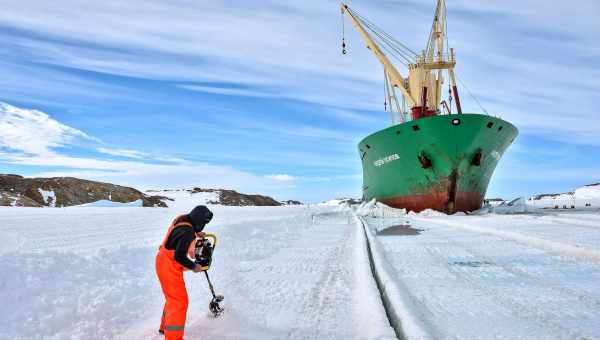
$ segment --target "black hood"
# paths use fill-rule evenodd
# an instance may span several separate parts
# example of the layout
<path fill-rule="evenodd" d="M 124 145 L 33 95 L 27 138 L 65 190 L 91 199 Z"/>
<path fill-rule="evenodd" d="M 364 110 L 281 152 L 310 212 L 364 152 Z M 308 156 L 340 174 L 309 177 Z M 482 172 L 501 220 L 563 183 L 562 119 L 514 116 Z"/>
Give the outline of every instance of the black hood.
<path fill-rule="evenodd" d="M 187 216 L 194 228 L 195 232 L 199 232 L 203 230 L 206 224 L 210 222 L 213 216 L 213 214 L 207 207 L 203 205 L 199 205 L 194 208 Z"/>

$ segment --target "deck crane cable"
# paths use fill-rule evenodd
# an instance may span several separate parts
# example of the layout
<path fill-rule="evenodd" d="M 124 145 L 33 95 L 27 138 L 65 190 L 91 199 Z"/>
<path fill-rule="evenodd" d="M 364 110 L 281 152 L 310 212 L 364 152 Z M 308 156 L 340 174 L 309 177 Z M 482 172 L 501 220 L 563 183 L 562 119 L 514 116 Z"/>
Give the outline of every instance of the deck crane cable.
<path fill-rule="evenodd" d="M 388 51 L 395 59 L 400 60 L 399 57 L 405 59 L 401 62 L 405 65 L 414 61 L 413 57 L 393 42 L 386 36 L 382 32 L 375 30 L 366 23 L 362 23 L 364 27 L 368 29 L 373 33 L 375 38 L 380 42 L 381 47 Z"/>
<path fill-rule="evenodd" d="M 391 45 L 396 45 L 398 49 L 402 50 L 406 55 L 411 57 L 415 57 L 418 55 L 408 47 L 397 40 L 392 36 L 379 27 L 368 19 L 357 13 L 354 10 L 348 9 L 352 14 L 360 20 L 363 25 L 368 26 L 371 31 L 375 33 L 382 34 L 380 35 L 385 36 Z"/>
<path fill-rule="evenodd" d="M 354 11 L 348 8 L 347 10 L 360 21 L 362 25 L 374 34 L 382 44 L 381 46 L 397 60 L 406 65 L 413 62 L 416 58 L 417 54 L 411 50 L 406 46 L 396 40 L 390 35 L 362 16 Z M 403 61 L 400 60 L 399 57 L 405 60 Z"/>
<path fill-rule="evenodd" d="M 388 81 L 387 74 L 385 69 L 385 67 L 383 71 L 384 75 L 384 111 L 387 111 L 387 101 L 389 97 L 388 90 Z M 391 109 L 391 104 L 390 107 Z"/>
<path fill-rule="evenodd" d="M 490 115 L 488 111 L 483 107 L 478 99 L 473 94 L 460 77 L 456 76 L 456 77 L 463 87 L 467 90 L 468 94 L 472 97 L 485 114 L 489 116 Z"/>
<path fill-rule="evenodd" d="M 403 55 L 398 53 L 392 46 L 385 43 L 381 44 L 380 43 L 380 47 L 388 53 L 391 57 L 399 62 L 405 66 L 407 66 L 411 63 L 410 59 Z M 378 33 L 373 33 L 376 34 Z"/>
<path fill-rule="evenodd" d="M 388 74 L 384 67 L 383 74 L 384 72 L 384 93 L 385 97 L 384 106 L 384 111 L 389 112 L 393 125 L 400 123 L 404 123 L 406 120 L 403 114 L 404 110 L 404 97 L 402 96 L 403 103 L 401 107 L 399 101 L 398 103 L 397 95 L 394 88 L 390 83 Z"/>
<path fill-rule="evenodd" d="M 388 47 L 387 46 L 387 45 L 382 44 L 380 45 L 383 50 L 387 52 L 388 55 L 403 65 L 408 67 L 408 64 L 411 62 L 406 59 L 407 58 L 402 58 L 402 59 L 392 50 Z"/>
<path fill-rule="evenodd" d="M 410 63 L 411 63 L 411 60 L 401 53 L 398 52 L 393 46 L 388 44 L 384 41 L 381 39 L 376 39 L 377 41 L 381 43 L 379 44 L 382 49 L 386 51 L 388 55 L 397 61 L 406 66 Z M 372 32 L 378 37 L 379 37 L 378 33 Z"/>
<path fill-rule="evenodd" d="M 387 52 L 388 55 L 400 63 L 406 66 L 411 62 L 410 58 L 406 57 L 404 52 L 401 51 L 391 43 L 388 40 L 383 34 L 374 30 L 370 27 L 368 27 L 368 24 L 357 18 L 361 23 L 362 25 L 366 27 L 378 37 L 377 41 L 380 42 L 380 47 Z M 342 53 L 346 52 L 345 51 L 345 46 L 344 41 L 342 45 L 343 49 Z M 355 12 L 351 12 L 355 15 Z"/>
<path fill-rule="evenodd" d="M 367 23 L 362 24 L 373 33 L 377 37 L 383 48 L 389 51 L 389 49 L 393 50 L 392 54 L 399 56 L 404 59 L 407 63 L 411 63 L 413 61 L 412 56 L 404 51 L 396 45 L 383 33 L 372 29 Z"/>

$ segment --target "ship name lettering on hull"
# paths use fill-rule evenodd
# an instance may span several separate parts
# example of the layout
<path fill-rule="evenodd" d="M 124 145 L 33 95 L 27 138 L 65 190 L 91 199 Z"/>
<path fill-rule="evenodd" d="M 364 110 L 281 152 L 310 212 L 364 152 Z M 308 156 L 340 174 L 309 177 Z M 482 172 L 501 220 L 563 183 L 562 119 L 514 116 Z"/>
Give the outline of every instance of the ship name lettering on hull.
<path fill-rule="evenodd" d="M 393 154 L 386 157 L 379 159 L 374 162 L 375 167 L 379 167 L 386 164 L 387 163 L 397 160 L 400 158 L 398 154 Z"/>

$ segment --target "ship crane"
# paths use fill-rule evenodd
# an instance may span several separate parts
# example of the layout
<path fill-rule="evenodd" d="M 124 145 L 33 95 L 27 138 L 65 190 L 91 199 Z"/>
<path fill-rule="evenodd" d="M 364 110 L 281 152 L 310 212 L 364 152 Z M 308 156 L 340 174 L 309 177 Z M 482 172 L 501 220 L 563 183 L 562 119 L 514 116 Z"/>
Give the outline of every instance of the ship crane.
<path fill-rule="evenodd" d="M 438 0 L 427 48 L 420 54 L 415 53 L 343 3 L 341 5 L 342 15 L 347 15 L 365 43 L 368 49 L 372 51 L 383 66 L 386 97 L 386 103 L 390 102 L 390 110 L 395 109 L 399 116 L 400 123 L 405 121 L 404 105 L 399 104 L 395 90 L 398 89 L 401 93 L 403 100 L 410 108 L 411 115 L 413 120 L 436 115 L 441 113 L 440 107 L 444 104 L 448 113 L 451 114 L 451 106 L 441 99 L 443 81 L 443 70 L 447 71 L 458 114 L 462 114 L 454 70 L 456 63 L 454 49 L 448 47 L 446 31 L 446 9 L 444 0 Z M 392 63 L 388 55 L 408 68 L 408 76 L 404 77 Z M 343 40 L 343 46 L 345 54 L 345 44 Z M 397 122 L 392 118 L 394 124 Z"/>

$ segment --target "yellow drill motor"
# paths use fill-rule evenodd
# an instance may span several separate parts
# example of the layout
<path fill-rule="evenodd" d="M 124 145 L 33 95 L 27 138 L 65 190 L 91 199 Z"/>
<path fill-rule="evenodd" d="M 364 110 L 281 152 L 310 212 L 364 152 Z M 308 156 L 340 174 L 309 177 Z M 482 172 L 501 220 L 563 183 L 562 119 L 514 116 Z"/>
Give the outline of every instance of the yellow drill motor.
<path fill-rule="evenodd" d="M 209 309 L 215 318 L 216 317 L 220 316 L 224 309 L 219 303 L 223 301 L 224 297 L 223 295 L 216 295 L 212 284 L 208 275 L 208 270 L 212 262 L 212 255 L 217 243 L 217 237 L 213 234 L 207 233 L 204 237 L 197 240 L 195 247 L 195 263 L 199 264 L 207 279 L 213 298 L 209 304 Z"/>

